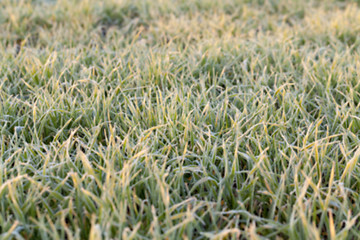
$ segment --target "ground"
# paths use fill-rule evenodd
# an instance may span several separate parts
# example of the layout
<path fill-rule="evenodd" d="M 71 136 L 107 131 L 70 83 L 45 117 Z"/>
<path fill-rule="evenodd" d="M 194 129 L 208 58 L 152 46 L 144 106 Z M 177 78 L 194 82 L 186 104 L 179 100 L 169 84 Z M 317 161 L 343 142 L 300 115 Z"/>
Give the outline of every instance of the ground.
<path fill-rule="evenodd" d="M 106 0 L 2 0 L 0 7 L 0 239 L 7 239 L 314 239 L 360 239 L 360 166 L 358 162 L 360 154 L 360 10 L 359 1 L 319 0 Z"/>

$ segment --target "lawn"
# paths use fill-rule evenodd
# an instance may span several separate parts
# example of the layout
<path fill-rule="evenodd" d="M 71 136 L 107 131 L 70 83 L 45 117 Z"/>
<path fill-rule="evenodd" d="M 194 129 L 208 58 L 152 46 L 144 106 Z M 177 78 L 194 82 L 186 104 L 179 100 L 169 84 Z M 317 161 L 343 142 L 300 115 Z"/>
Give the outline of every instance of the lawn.
<path fill-rule="evenodd" d="M 0 239 L 91 239 L 330 239 L 360 239 L 360 62 L 360 1 L 334 0 L 44 0 L 0 0 Z"/>

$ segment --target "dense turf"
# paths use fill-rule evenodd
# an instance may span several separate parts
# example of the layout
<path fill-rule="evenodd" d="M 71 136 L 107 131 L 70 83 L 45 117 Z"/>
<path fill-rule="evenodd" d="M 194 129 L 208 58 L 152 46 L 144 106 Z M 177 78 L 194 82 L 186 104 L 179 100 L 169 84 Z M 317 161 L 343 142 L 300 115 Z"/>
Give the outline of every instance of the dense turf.
<path fill-rule="evenodd" d="M 356 1 L 251 0 L 138 0 L 134 1 L 58 0 L 1 0 L 0 8 L 0 239 L 258 239 L 263 237 L 274 239 L 360 239 L 360 165 L 358 161 L 360 153 L 360 9 Z"/>

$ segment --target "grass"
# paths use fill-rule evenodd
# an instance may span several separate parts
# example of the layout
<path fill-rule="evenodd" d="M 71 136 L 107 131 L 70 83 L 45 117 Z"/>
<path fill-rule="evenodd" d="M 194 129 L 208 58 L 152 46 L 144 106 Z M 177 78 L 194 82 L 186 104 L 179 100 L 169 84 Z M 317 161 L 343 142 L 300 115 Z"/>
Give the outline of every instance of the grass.
<path fill-rule="evenodd" d="M 303 239 L 360 239 L 360 166 L 358 162 L 360 155 L 360 13 L 359 1 L 281 0 L 196 0 L 192 1 L 176 0 L 95 1 L 90 0 L 2 0 L 0 7 L 0 239 Z"/>

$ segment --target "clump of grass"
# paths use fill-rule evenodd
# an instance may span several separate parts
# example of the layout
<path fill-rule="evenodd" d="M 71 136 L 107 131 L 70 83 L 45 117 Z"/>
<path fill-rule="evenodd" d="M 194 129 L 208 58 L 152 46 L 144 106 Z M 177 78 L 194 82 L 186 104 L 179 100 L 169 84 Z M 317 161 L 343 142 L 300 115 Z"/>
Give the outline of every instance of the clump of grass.
<path fill-rule="evenodd" d="M 281 239 L 359 239 L 359 193 L 360 121 L 359 44 L 357 22 L 360 10 L 354 1 L 210 1 L 206 0 L 186 1 L 97 1 L 93 0 L 25 1 L 0 2 L 0 68 L 0 239 Z"/>

